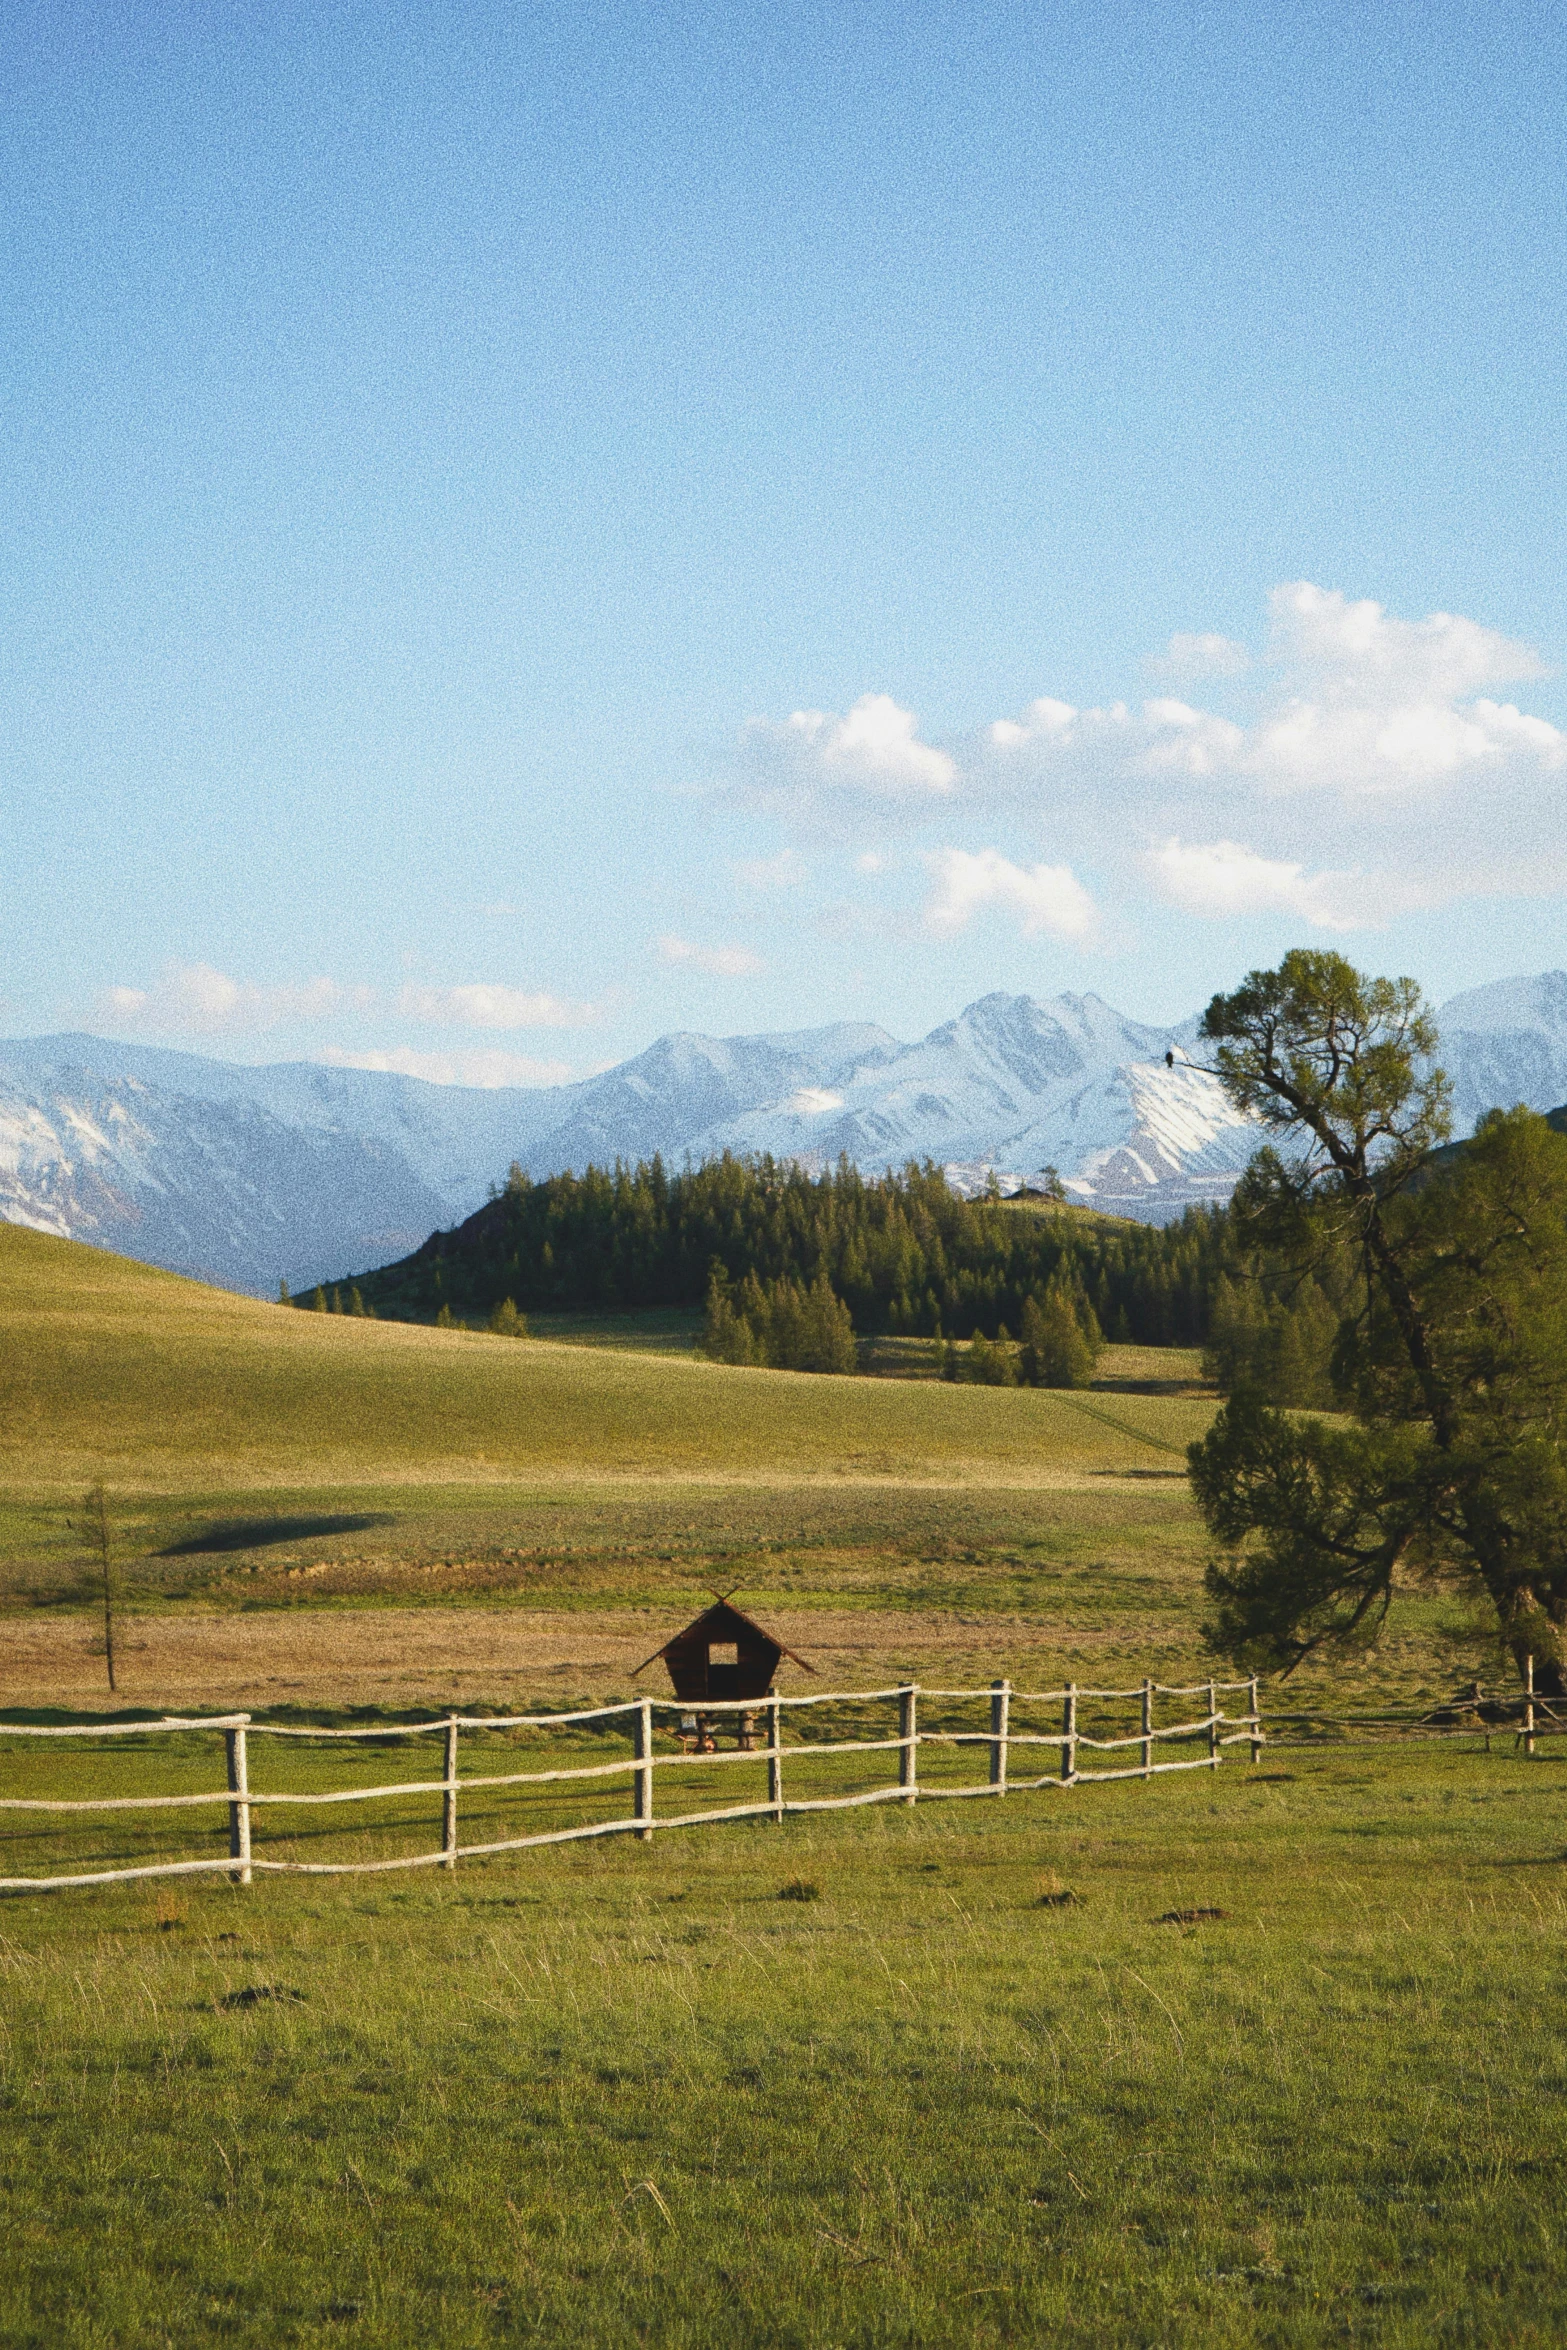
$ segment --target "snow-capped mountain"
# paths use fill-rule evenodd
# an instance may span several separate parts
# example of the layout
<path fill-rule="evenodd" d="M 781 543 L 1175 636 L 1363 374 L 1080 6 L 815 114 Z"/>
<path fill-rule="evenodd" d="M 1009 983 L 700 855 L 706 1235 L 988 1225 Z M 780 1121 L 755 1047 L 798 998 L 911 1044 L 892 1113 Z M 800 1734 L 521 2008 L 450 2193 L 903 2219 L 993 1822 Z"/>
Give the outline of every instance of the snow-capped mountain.
<path fill-rule="evenodd" d="M 1134 1022 L 1090 993 L 1049 1001 L 993 993 L 911 1045 L 865 1023 L 754 1037 L 665 1036 L 632 1060 L 576 1085 L 536 1090 L 443 1087 L 396 1075 L 296 1064 L 257 1068 L 75 1035 L 0 1045 L 0 1216 L 262 1294 L 345 1275 L 405 1253 L 435 1227 L 467 1216 L 516 1159 L 533 1175 L 661 1153 L 674 1164 L 733 1148 L 827 1164 L 843 1152 L 869 1171 L 931 1156 L 968 1189 L 995 1175 L 1006 1190 L 1053 1164 L 1076 1198 L 1162 1222 L 1193 1200 L 1225 1198 L 1259 1138 L 1196 1059 L 1195 1020 L 1169 1030 Z M 1438 1014 L 1461 1134 L 1491 1105 L 1522 1100 L 1541 1110 L 1567 1101 L 1567 972 L 1473 989 Z"/>
<path fill-rule="evenodd" d="M 348 1274 L 408 1252 L 434 1228 L 470 1214 L 516 1159 L 536 1173 L 664 1153 L 678 1162 L 702 1129 L 715 1129 L 759 1104 L 827 1085 L 902 1048 L 869 1024 L 844 1024 L 794 1035 L 725 1039 L 669 1036 L 629 1063 L 576 1085 L 538 1090 L 446 1087 L 392 1074 L 289 1064 L 258 1068 L 76 1035 L 0 1044 L 0 1217 L 259 1294 Z"/>
<path fill-rule="evenodd" d="M 1567 1102 L 1567 972 L 1558 970 L 1534 977 L 1503 980 L 1469 990 L 1449 1000 L 1437 1015 L 1441 1038 L 1438 1058 L 1454 1083 L 1454 1136 L 1466 1136 L 1487 1108 L 1524 1103 L 1541 1111 Z"/>
<path fill-rule="evenodd" d="M 282 1118 L 243 1093 L 217 1101 L 68 1063 L 43 1081 L 23 1082 L 0 1068 L 0 1217 L 234 1287 L 271 1293 L 281 1278 L 315 1266 L 323 1273 L 392 1256 L 415 1244 L 449 1215 L 447 1196 L 420 1179 L 403 1152 L 372 1135 Z"/>
<path fill-rule="evenodd" d="M 726 1147 L 829 1162 L 842 1153 L 868 1169 L 933 1156 L 969 1185 L 994 1167 L 1004 1190 L 1054 1164 L 1075 1196 L 1115 1210 L 1167 1217 L 1192 1199 L 1224 1197 L 1256 1147 L 1256 1128 L 1236 1115 L 1215 1079 L 1189 1062 L 1180 1032 L 1135 1024 L 1094 996 L 1065 995 L 1050 1002 L 995 993 L 918 1042 L 845 1075 L 839 1082 L 771 1103 L 695 1138 L 696 1156 Z"/>

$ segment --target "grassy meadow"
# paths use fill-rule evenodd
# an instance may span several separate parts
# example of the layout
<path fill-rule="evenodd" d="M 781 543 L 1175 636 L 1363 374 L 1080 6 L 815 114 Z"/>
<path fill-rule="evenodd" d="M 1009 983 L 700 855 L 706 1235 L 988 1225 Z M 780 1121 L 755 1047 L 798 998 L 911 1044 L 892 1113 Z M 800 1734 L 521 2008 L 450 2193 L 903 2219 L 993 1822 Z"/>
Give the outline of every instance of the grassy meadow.
<path fill-rule="evenodd" d="M 434 1878 L 170 1884 L 11 1900 L 0 1912 L 0 2165 L 6 2208 L 0 2339 L 11 2345 L 426 2344 L 909 2346 L 1068 2343 L 1153 2346 L 1555 2344 L 1567 2326 L 1559 2184 L 1567 2157 L 1561 1770 L 1498 1753 L 1288 1754 L 1160 1782 L 537 1851 Z"/>
<path fill-rule="evenodd" d="M 1567 2327 L 1556 2182 L 1567 2164 L 1562 1762 L 1496 1747 L 1288 1748 L 1179 1777 L 538 1848 L 407 1876 L 194 1878 L 0 1899 L 0 2345 L 160 2350 L 163 2345 L 600 2343 L 826 2350 L 1025 2343 L 1180 2345 L 1553 2344 Z M 820 1666 L 818 1687 L 1201 1678 L 1201 1541 L 1180 1452 L 1213 1411 L 1190 1358 L 1111 1350 L 1086 1396 L 722 1369 L 690 1354 L 688 1330 L 580 1325 L 524 1341 L 286 1312 L 0 1225 L 0 1795 L 67 1798 L 220 1788 L 218 1740 L 24 1741 L 13 1725 L 190 1707 L 384 1724 L 367 1748 L 251 1739 L 251 1785 L 273 1791 L 428 1780 L 439 1748 L 395 1728 L 424 1707 L 599 1703 L 661 1683 L 630 1672 L 719 1583 Z M 164 1814 L 0 1815 L 0 1874 L 109 1866 L 225 1849 L 223 1805 Z M 256 1810 L 257 1856 L 368 1858 L 431 1848 L 440 1799 L 419 1792 L 350 1811 Z M 1305 1677 L 1315 1693 L 1434 1696 L 1477 1661 L 1472 1634 L 1409 1593 L 1377 1657 Z M 619 1811 L 622 1782 L 463 1794 L 465 1843 Z M 100 1475 L 113 1502 L 121 1690 L 109 1699 L 77 1503 Z M 467 1775 L 610 1757 L 617 1731 L 464 1733 Z M 659 1813 L 761 1795 L 762 1764 L 660 1765 Z M 797 1755 L 785 1773 L 795 1795 L 886 1778 L 893 1759 Z M 929 1785 L 982 1775 L 982 1749 L 924 1749 Z M 871 1714 L 791 1716 L 818 1740 Z M 980 1716 L 931 1699 L 925 1725 L 979 1727 Z"/>
<path fill-rule="evenodd" d="M 731 1588 L 838 1680 L 1020 1677 L 1187 1678 L 1204 1667 L 1198 1634 L 1204 1543 L 1184 1486 L 1183 1450 L 1215 1408 L 1180 1350 L 1108 1348 L 1094 1392 L 1075 1394 L 729 1369 L 698 1358 L 668 1317 L 627 1317 L 525 1341 L 278 1309 L 12 1226 L 0 1232 L 0 1697 L 0 1707 L 34 1698 L 89 1705 L 105 1695 L 92 1612 L 97 1570 L 75 1529 L 84 1486 L 102 1476 L 110 1492 L 120 1604 L 134 1622 L 120 1649 L 125 1697 L 155 1706 L 293 1701 L 591 1702 L 623 1694 L 630 1669 L 717 1586 Z M 1451 1677 L 1435 1612 L 1411 1597 L 1386 1648 L 1355 1685 L 1440 1689 Z"/>
<path fill-rule="evenodd" d="M 816 1379 L 783 1372 L 736 1376 L 681 1347 L 585 1346 L 286 1311 L 9 1225 L 0 1229 L 0 1318 L 6 1333 L 0 1478 L 14 1494 L 48 1496 L 100 1474 L 132 1491 L 203 1492 L 216 1486 L 498 1484 L 537 1479 L 915 1482 L 1029 1486 L 1179 1462 L 1182 1446 L 1206 1418 L 1202 1405 L 1161 1396 L 1118 1395 L 1113 1410 L 1091 1398 L 898 1380 Z"/>
<path fill-rule="evenodd" d="M 517 1652 L 518 1637 L 546 1615 L 611 1614 L 675 1626 L 716 1580 L 791 1618 L 879 1619 L 886 1654 L 835 1622 L 827 1656 L 854 1655 L 856 1677 L 935 1662 L 968 1623 L 981 1646 L 1000 1623 L 1025 1640 L 1117 1641 L 1133 1622 L 1165 1652 L 1188 1648 L 1199 1550 L 1182 1477 L 1182 1446 L 1208 1422 L 1212 1400 L 1179 1391 L 1196 1366 L 1150 1362 L 1128 1349 L 1100 1393 L 1070 1396 L 889 1378 L 827 1379 L 714 1366 L 636 1319 L 524 1341 L 277 1309 L 34 1233 L 0 1225 L 0 1599 L 29 1685 L 77 1703 L 102 1681 L 90 1655 L 94 1568 L 74 1527 L 84 1486 L 102 1476 L 110 1493 L 122 1605 L 148 1622 L 124 1647 L 125 1689 L 154 1703 L 184 1703 L 167 1618 L 188 1626 L 192 1656 L 213 1638 L 213 1617 L 400 1611 L 389 1694 L 410 1695 L 408 1655 L 430 1658 L 430 1692 L 503 1697 L 613 1694 L 620 1677 L 563 1683 L 553 1661 Z M 493 1610 L 507 1651 L 502 1687 L 453 1683 L 464 1636 L 444 1659 L 430 1622 L 466 1609 Z M 334 1694 L 318 1637 L 308 1665 L 286 1677 L 324 1699 Z M 0 1655 L 0 1704 L 26 1695 Z"/>

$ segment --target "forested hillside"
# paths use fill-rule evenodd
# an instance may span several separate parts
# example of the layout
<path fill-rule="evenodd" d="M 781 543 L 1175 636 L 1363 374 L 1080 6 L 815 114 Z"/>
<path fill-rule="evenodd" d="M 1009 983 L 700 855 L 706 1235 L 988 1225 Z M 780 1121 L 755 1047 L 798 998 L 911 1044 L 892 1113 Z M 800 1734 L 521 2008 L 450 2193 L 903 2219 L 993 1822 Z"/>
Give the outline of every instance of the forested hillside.
<path fill-rule="evenodd" d="M 1207 1305 L 1225 1248 L 1223 1216 L 1197 1209 L 1166 1229 L 1123 1222 L 1064 1205 L 962 1199 L 930 1165 L 872 1179 L 844 1164 L 819 1176 L 767 1158 L 749 1162 L 729 1155 L 672 1175 L 657 1158 L 639 1166 L 531 1181 L 515 1169 L 504 1191 L 454 1231 L 436 1233 L 413 1255 L 358 1282 L 366 1306 L 381 1313 L 427 1319 L 447 1307 L 455 1318 L 486 1316 L 510 1297 L 522 1311 L 702 1306 L 716 1264 L 729 1281 L 794 1282 L 807 1289 L 824 1273 L 859 1333 L 994 1334 L 1001 1324 L 1018 1333 L 1026 1299 L 1064 1282 L 1090 1305 L 1106 1337 L 1150 1344 L 1200 1344 L 1207 1335 Z"/>

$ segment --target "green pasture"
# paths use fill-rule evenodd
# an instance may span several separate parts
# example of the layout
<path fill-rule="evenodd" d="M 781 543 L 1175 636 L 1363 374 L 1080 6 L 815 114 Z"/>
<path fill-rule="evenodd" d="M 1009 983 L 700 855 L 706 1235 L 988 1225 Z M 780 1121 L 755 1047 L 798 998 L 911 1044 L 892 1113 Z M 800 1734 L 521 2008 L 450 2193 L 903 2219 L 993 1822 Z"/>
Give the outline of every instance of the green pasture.
<path fill-rule="evenodd" d="M 1148 1782 L 840 1811 L 547 1846 L 405 1875 L 172 1879 L 0 1899 L 0 2347 L 161 2350 L 163 2345 L 630 2343 L 694 2350 L 941 2350 L 942 2345 L 1553 2345 L 1567 2328 L 1558 2187 L 1567 2162 L 1562 1770 L 1553 1750 L 1526 1762 L 1503 1735 L 1494 1748 L 1279 1749 Z M 1096 1391 L 1077 1395 L 723 1369 L 692 1356 L 679 1329 L 568 1327 L 526 1342 L 281 1310 L 0 1226 L 0 1640 L 42 1657 L 91 1643 L 94 1567 L 71 1523 L 90 1479 L 108 1486 L 132 1706 L 138 1632 L 183 1642 L 180 1613 L 302 1610 L 320 1680 L 359 1607 L 426 1631 L 463 1605 L 684 1615 L 719 1576 L 755 1604 L 871 1626 L 870 1656 L 901 1678 L 910 1625 L 977 1680 L 1039 1659 L 1082 1680 L 1201 1679 L 1201 1540 L 1180 1469 L 1211 1411 L 1189 1359 L 1110 1350 Z M 369 1745 L 250 1738 L 257 1794 L 390 1786 L 368 1805 L 255 1808 L 257 1858 L 393 1859 L 439 1842 L 439 1743 L 366 1706 Z M 477 1843 L 624 1816 L 625 1777 L 481 1789 L 476 1778 L 624 1758 L 626 1724 L 463 1733 L 461 1838 Z M 42 1689 L 0 1721 L 0 1796 L 62 1800 L 223 1791 L 220 1738 L 23 1740 L 20 1722 L 65 1719 Z M 0 1874 L 124 1867 L 227 1850 L 224 1800 L 164 1812 L 0 1813 Z M 1375 1660 L 1305 1675 L 1302 1693 L 1439 1695 L 1472 1636 L 1411 1591 Z M 892 1733 L 891 1708 L 860 1703 L 789 1713 L 788 1798 L 887 1785 L 896 1757 L 810 1752 L 836 1736 Z M 763 1799 L 766 1764 L 680 1756 L 661 1713 L 657 1814 Z M 983 1747 L 923 1747 L 920 1780 L 935 1793 L 984 1779 Z M 987 1702 L 921 1697 L 922 1727 L 982 1730 Z M 1018 1701 L 1013 1728 L 1057 1729 L 1054 1708 Z"/>
<path fill-rule="evenodd" d="M 97 1475 L 135 1492 L 277 1487 L 512 1483 L 533 1478 L 643 1482 L 665 1478 L 1044 1485 L 1180 1462 L 1183 1445 L 1205 1425 L 1212 1405 L 1176 1397 L 1118 1394 L 1112 1401 L 1024 1390 L 733 1371 L 690 1354 L 508 1338 L 283 1310 L 13 1226 L 0 1226 L 0 1480 L 17 1496 L 45 1498 Z"/>
<path fill-rule="evenodd" d="M 1567 2159 L 1567 2019 L 1561 1765 L 1498 1751 L 1270 1751 L 1261 1766 L 991 1801 L 895 1807 L 528 1851 L 438 1877 L 181 1882 L 7 1900 L 0 1908 L 0 2165 L 6 2216 L 0 2342 L 57 2346 L 556 2343 L 801 2350 L 1027 2343 L 1148 2346 L 1555 2344 L 1567 2329 L 1560 2186 Z M 154 1764 L 55 1752 L 26 1776 L 212 1771 L 213 1738 Z M 281 1762 L 252 1742 L 252 1780 L 323 1770 L 315 1748 Z M 375 1769 L 412 1772 L 420 1757 L 409 1743 L 378 1749 Z"/>
<path fill-rule="evenodd" d="M 108 1487 L 122 1608 L 458 1604 L 482 1599 L 551 1607 L 684 1606 L 717 1579 L 792 1606 L 1037 1615 L 1043 1606 L 1092 1632 L 1140 1616 L 1143 1634 L 1188 1644 L 1201 1549 L 1183 1478 L 1183 1446 L 1208 1423 L 1212 1400 L 1182 1392 L 1196 1373 L 1191 1357 L 1111 1349 L 1103 1391 L 1082 1395 L 729 1369 L 681 1351 L 680 1316 L 578 1319 L 529 1342 L 279 1309 L 14 1227 L 0 1229 L 0 1610 L 90 1607 L 97 1571 L 75 1527 L 82 1490 L 100 1476 Z"/>
<path fill-rule="evenodd" d="M 886 1619 L 888 1668 L 910 1668 L 900 1620 L 939 1615 L 1003 1669 L 1018 1628 L 1093 1672 L 1187 1678 L 1200 1667 L 1201 1578 L 1206 1546 L 1184 1482 L 1184 1445 L 1209 1424 L 1213 1399 L 1195 1392 L 1196 1357 L 1178 1350 L 1108 1348 L 1094 1392 L 1067 1395 L 895 1377 L 839 1379 L 720 1367 L 680 1351 L 669 1317 L 586 1319 L 532 1342 L 280 1309 L 9 1225 L 0 1228 L 0 1616 L 42 1609 L 86 1620 L 98 1597 L 98 1565 L 77 1531 L 83 1488 L 100 1476 L 108 1487 L 121 1611 L 506 1605 L 571 1610 L 653 1609 L 679 1620 L 716 1584 L 741 1587 L 750 1606 L 861 1612 Z M 1400 1601 L 1391 1636 L 1356 1679 L 1433 1695 L 1473 1658 L 1442 1607 L 1413 1592 Z"/>

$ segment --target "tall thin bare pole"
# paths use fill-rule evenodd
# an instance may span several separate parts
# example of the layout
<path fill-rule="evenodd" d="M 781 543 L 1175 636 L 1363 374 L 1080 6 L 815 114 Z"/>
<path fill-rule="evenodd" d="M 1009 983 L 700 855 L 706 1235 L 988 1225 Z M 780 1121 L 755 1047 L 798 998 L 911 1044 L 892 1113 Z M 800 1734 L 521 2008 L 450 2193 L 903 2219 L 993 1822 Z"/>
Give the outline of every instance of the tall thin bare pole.
<path fill-rule="evenodd" d="M 1526 1660 L 1525 1754 L 1532 1759 L 1535 1752 L 1535 1732 L 1536 1728 L 1534 1659 L 1531 1653 Z"/>
<path fill-rule="evenodd" d="M 916 1804 L 918 1794 L 917 1773 L 917 1685 L 909 1684 L 899 1690 L 899 1786 L 902 1791 L 901 1799 L 906 1806 Z"/>
<path fill-rule="evenodd" d="M 90 1538 L 98 1550 L 101 1572 L 103 1617 L 108 1684 L 111 1692 L 117 1692 L 114 1650 L 114 1602 L 111 1547 L 112 1538 L 105 1489 L 100 1479 L 92 1486 L 86 1498 L 87 1525 Z"/>
<path fill-rule="evenodd" d="M 993 1791 L 1002 1796 L 1006 1795 L 1007 1779 L 1010 1682 L 1004 1678 L 991 1683 L 991 1729 L 989 1783 Z"/>
<path fill-rule="evenodd" d="M 235 1726 L 225 1729 L 228 1791 L 230 1795 L 230 1857 L 236 1864 L 231 1873 L 232 1880 L 242 1886 L 252 1883 L 251 1854 L 251 1813 L 249 1799 L 246 1727 L 250 1719 L 249 1714 L 236 1717 Z"/>
<path fill-rule="evenodd" d="M 770 1696 L 767 1703 L 768 1783 L 768 1799 L 775 1819 L 782 1820 L 784 1813 L 781 1767 L 782 1763 L 781 1740 L 781 1708 L 776 1697 Z"/>
<path fill-rule="evenodd" d="M 442 1831 L 442 1866 L 449 1871 L 455 1868 L 458 1850 L 458 1718 L 451 1714 L 445 1724 Z"/>
<path fill-rule="evenodd" d="M 651 1700 L 643 1699 L 633 1720 L 634 1748 L 634 1816 L 638 1824 L 640 1840 L 649 1841 L 653 1834 L 653 1729 Z"/>

